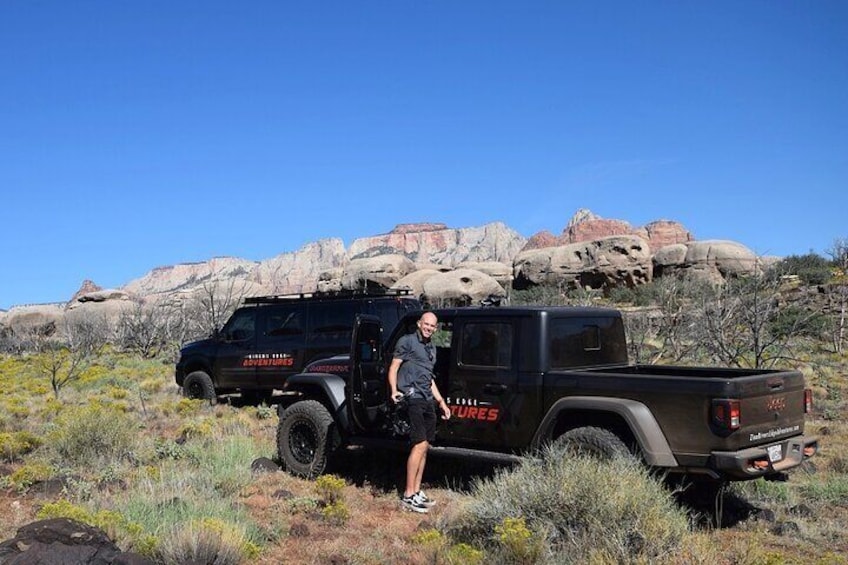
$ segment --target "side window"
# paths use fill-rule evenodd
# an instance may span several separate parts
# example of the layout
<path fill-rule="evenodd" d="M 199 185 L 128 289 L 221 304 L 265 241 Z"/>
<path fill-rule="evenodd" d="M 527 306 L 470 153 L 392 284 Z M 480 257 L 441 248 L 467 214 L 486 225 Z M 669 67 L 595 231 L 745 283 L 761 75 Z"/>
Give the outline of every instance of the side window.
<path fill-rule="evenodd" d="M 329 301 L 310 304 L 309 323 L 310 338 L 340 338 L 351 338 L 354 320 L 357 311 L 356 304 L 350 301 Z"/>
<path fill-rule="evenodd" d="M 460 364 L 483 367 L 500 367 L 507 368 L 511 366 L 511 358 L 513 338 L 511 325 L 504 323 L 487 323 L 468 323 L 463 326 L 460 345 L 459 360 Z"/>
<path fill-rule="evenodd" d="M 234 313 L 221 332 L 222 338 L 226 341 L 246 341 L 252 339 L 255 334 L 255 309 L 252 308 L 244 310 L 240 310 Z"/>
<path fill-rule="evenodd" d="M 551 369 L 563 369 L 572 367 L 627 362 L 623 327 L 619 318 L 568 318 L 551 320 L 549 354 Z"/>
<path fill-rule="evenodd" d="M 275 306 L 268 310 L 265 321 L 264 335 L 268 337 L 283 337 L 298 336 L 304 334 L 304 325 L 303 306 L 294 304 L 286 306 Z"/>

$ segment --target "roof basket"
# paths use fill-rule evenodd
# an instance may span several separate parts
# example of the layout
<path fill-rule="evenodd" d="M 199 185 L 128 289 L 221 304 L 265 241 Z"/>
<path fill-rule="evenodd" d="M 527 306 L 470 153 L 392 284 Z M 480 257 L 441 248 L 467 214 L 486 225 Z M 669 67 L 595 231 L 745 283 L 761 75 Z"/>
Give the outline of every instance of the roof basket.
<path fill-rule="evenodd" d="M 265 304 L 287 302 L 297 300 L 328 300 L 358 298 L 375 297 L 394 297 L 407 296 L 411 295 L 411 291 L 407 289 L 388 289 L 372 290 L 343 290 L 293 294 L 250 297 L 244 299 L 244 304 Z"/>

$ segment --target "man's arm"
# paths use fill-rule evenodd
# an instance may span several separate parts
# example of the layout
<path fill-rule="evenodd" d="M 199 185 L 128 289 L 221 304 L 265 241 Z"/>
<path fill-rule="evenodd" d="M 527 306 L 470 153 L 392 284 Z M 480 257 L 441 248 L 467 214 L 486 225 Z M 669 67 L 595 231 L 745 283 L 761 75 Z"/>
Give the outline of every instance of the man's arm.
<path fill-rule="evenodd" d="M 393 358 L 390 364 L 388 372 L 388 380 L 390 392 L 390 397 L 395 403 L 397 400 L 404 395 L 398 390 L 397 385 L 398 371 L 403 360 L 398 358 Z"/>
<path fill-rule="evenodd" d="M 439 406 L 442 411 L 443 417 L 444 420 L 450 419 L 451 415 L 450 409 L 446 403 L 444 399 L 440 393 L 436 384 L 435 380 L 431 380 L 431 390 L 434 397 Z"/>

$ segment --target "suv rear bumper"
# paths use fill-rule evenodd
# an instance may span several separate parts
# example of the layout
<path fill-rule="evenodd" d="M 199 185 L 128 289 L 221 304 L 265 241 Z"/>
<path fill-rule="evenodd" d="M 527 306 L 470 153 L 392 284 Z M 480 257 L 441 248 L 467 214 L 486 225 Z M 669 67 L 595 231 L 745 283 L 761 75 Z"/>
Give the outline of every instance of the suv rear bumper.
<path fill-rule="evenodd" d="M 711 453 L 709 467 L 730 478 L 738 480 L 751 479 L 763 476 L 782 472 L 797 466 L 814 455 L 818 449 L 818 438 L 807 436 L 798 436 L 765 445 L 732 452 L 716 451 Z"/>

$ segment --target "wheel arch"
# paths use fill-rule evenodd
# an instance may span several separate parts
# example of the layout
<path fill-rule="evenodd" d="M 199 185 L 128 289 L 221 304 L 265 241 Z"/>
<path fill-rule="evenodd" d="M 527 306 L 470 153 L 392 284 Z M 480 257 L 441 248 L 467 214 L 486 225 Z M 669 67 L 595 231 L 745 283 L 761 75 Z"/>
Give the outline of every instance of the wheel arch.
<path fill-rule="evenodd" d="M 323 373 L 300 373 L 288 377 L 283 387 L 283 391 L 299 393 L 299 399 L 310 399 L 318 401 L 325 405 L 341 431 L 347 432 L 349 428 L 347 414 L 347 405 L 345 395 L 346 381 L 338 375 Z M 286 404 L 280 404 L 278 411 L 280 418 L 286 408 Z"/>
<path fill-rule="evenodd" d="M 635 400 L 603 397 L 582 397 L 576 396 L 561 399 L 555 402 L 544 418 L 533 440 L 533 446 L 537 448 L 569 430 L 577 427 L 590 426 L 605 428 L 619 436 L 623 440 L 637 445 L 647 465 L 662 467 L 677 467 L 678 463 L 658 423 L 646 405 Z"/>
<path fill-rule="evenodd" d="M 180 368 L 176 375 L 176 382 L 178 386 L 183 386 L 185 377 L 194 372 L 199 371 L 205 372 L 212 380 L 214 384 L 216 380 L 212 371 L 210 363 L 205 359 L 201 357 L 195 357 L 181 363 Z"/>

